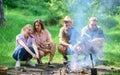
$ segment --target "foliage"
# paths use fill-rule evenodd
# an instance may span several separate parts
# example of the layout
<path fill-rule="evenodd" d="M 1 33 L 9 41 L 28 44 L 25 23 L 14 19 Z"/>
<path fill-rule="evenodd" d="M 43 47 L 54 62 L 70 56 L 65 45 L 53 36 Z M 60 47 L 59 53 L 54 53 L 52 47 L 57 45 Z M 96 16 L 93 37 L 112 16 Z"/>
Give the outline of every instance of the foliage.
<path fill-rule="evenodd" d="M 117 7 L 116 15 L 120 15 L 120 6 Z"/>
<path fill-rule="evenodd" d="M 111 28 L 116 27 L 117 24 L 118 26 L 119 22 L 117 20 L 112 17 L 108 17 L 110 16 L 106 17 L 107 16 L 104 17 L 99 21 L 103 24 L 101 25 L 103 25 L 107 28 Z"/>
<path fill-rule="evenodd" d="M 26 16 L 33 15 L 40 16 L 45 15 L 45 17 L 44 21 L 46 25 L 56 25 L 58 24 L 60 19 L 64 17 L 62 16 L 65 16 L 67 12 L 66 7 L 64 2 L 66 1 L 64 0 L 4 0 L 3 2 L 5 7 L 12 8 L 12 9 L 15 8 L 15 9 L 18 8 L 22 10 L 23 11 L 23 15 L 28 15 Z"/>
<path fill-rule="evenodd" d="M 103 12 L 107 14 L 108 15 L 115 15 L 119 12 L 117 10 L 119 9 L 116 7 L 120 6 L 120 1 L 118 0 L 97 0 L 99 5 L 103 7 L 102 8 Z"/>
<path fill-rule="evenodd" d="M 51 18 L 48 18 L 47 26 L 49 24 L 53 25 L 58 23 L 60 19 L 64 17 L 64 14 L 65 16 L 67 12 L 66 8 L 65 3 L 59 0 L 58 1 L 56 0 L 51 0 L 51 2 L 49 4 L 49 16 L 47 16 Z"/>
<path fill-rule="evenodd" d="M 40 18 L 44 19 L 44 16 L 33 16 L 35 15 L 27 16 L 22 14 L 24 13 L 19 12 L 22 10 L 16 9 L 12 10 L 8 9 L 5 9 L 5 10 L 6 26 L 2 28 L 0 28 L 0 43 L 1 41 L 0 46 L 0 54 L 2 58 L 0 58 L 0 65 L 10 66 L 14 66 L 15 62 L 16 61 L 12 58 L 12 54 L 14 50 L 15 46 L 15 41 L 16 35 L 20 33 L 22 27 L 26 24 L 28 24 L 28 23 L 33 25 L 34 19 L 39 18 L 37 17 L 42 17 Z M 53 26 L 46 26 L 45 24 L 45 26 L 50 32 L 51 33 L 53 42 L 57 43 L 56 44 L 57 47 L 58 45 L 58 35 L 57 37 L 59 30 L 59 25 Z M 62 57 L 59 54 L 56 48 L 56 52 L 55 57 L 53 61 L 54 62 L 59 61 L 57 62 L 62 62 Z M 48 57 L 44 57 L 42 61 L 44 62 L 48 62 L 48 58 L 50 57 L 46 56 Z M 36 60 L 33 59 L 32 61 L 36 63 Z M 58 60 L 59 57 L 61 60 Z M 6 60 L 9 59 L 11 60 Z"/>
<path fill-rule="evenodd" d="M 59 23 L 60 19 L 64 16 L 69 13 L 66 9 L 66 7 L 64 3 L 64 0 L 3 0 L 5 8 L 5 13 L 6 25 L 4 28 L 0 28 L 0 54 L 2 58 L 0 58 L 0 65 L 10 66 L 14 66 L 15 62 L 15 61 L 12 57 L 12 53 L 14 49 L 15 45 L 15 39 L 16 35 L 20 33 L 21 28 L 26 24 L 28 23 L 33 25 L 33 21 L 37 18 L 39 18 L 43 20 L 45 24 L 46 27 L 50 32 L 52 36 L 53 41 L 56 42 L 56 43 L 58 47 L 58 34 L 60 27 Z M 108 14 L 106 17 L 106 15 L 102 18 L 100 18 L 104 20 L 100 20 L 101 25 L 104 25 L 108 27 L 108 29 L 106 28 L 104 29 L 106 37 L 106 42 L 104 46 L 103 51 L 105 56 L 103 60 L 105 61 L 104 63 L 110 66 L 110 65 L 115 66 L 119 66 L 120 68 L 119 56 L 120 58 L 120 52 L 119 48 L 120 44 L 120 34 L 119 36 L 120 30 L 120 21 L 119 23 L 120 15 L 118 14 L 112 16 Z M 58 63 L 62 63 L 62 57 L 58 52 L 56 48 L 56 53 L 54 58 L 53 61 L 53 62 Z M 46 57 L 41 60 L 44 62 L 48 62 L 48 57 Z M 47 25 L 57 25 L 55 26 L 46 26 Z M 97 8 L 100 6 L 96 5 L 95 6 Z M 95 3 L 96 4 L 97 0 L 96 1 L 93 5 L 93 7 Z M 36 62 L 34 59 L 33 61 L 36 63 Z M 57 59 L 60 58 L 60 60 Z M 112 55 L 113 57 L 110 56 Z M 11 60 L 6 60 L 9 59 Z"/>

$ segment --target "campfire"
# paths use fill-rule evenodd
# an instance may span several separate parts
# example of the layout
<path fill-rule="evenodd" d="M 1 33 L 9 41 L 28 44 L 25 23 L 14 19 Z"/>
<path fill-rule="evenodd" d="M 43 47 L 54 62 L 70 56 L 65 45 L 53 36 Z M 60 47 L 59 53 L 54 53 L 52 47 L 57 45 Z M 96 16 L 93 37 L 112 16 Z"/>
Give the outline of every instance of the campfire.
<path fill-rule="evenodd" d="M 44 63 L 46 64 L 38 65 L 35 67 L 24 66 L 24 64 L 21 68 L 17 69 L 13 68 L 15 67 L 9 67 L 7 73 L 9 75 L 91 75 L 92 74 L 91 69 L 92 71 L 93 67 L 87 67 L 78 68 L 78 69 L 73 71 L 70 67 L 71 67 L 70 64 L 71 63 L 69 63 L 65 65 L 64 65 L 60 63 L 54 63 L 55 67 L 53 68 L 48 67 L 47 64 L 48 63 Z M 97 71 L 97 73 L 98 75 L 102 75 L 107 74 L 114 71 L 118 71 L 120 74 L 120 68 L 118 68 L 102 65 L 98 65 L 100 66 L 94 66 L 94 67 Z"/>
<path fill-rule="evenodd" d="M 43 65 L 38 66 L 34 68 L 30 67 L 21 67 L 20 69 L 16 69 L 12 67 L 13 68 L 9 68 L 7 74 L 12 75 L 93 75 L 91 70 L 94 69 L 89 67 L 85 68 L 80 68 L 74 71 L 73 72 L 70 68 L 70 64 L 65 65 L 59 64 L 55 64 L 56 67 L 54 68 L 50 68 L 45 65 L 47 64 L 43 64 Z M 93 67 L 97 70 L 97 74 L 99 75 L 103 75 L 113 71 L 119 71 L 120 73 L 120 69 L 118 68 L 110 67 L 103 65 L 98 65 L 100 66 L 95 66 Z"/>
<path fill-rule="evenodd" d="M 83 75 L 85 74 L 90 75 L 105 74 L 109 72 L 113 71 L 113 69 L 115 70 L 114 68 L 108 67 L 104 65 L 100 64 L 101 65 L 96 65 L 95 55 L 94 57 L 93 55 L 95 54 L 90 53 L 88 50 L 91 47 L 96 49 L 94 50 L 100 51 L 99 53 L 101 53 L 97 55 L 100 57 L 102 56 L 102 50 L 101 52 L 100 50 L 104 41 L 105 40 L 101 39 L 98 38 L 93 40 L 92 41 L 87 43 L 87 46 L 89 47 L 84 47 L 81 43 L 79 44 L 80 43 L 77 44 L 73 47 L 74 53 L 75 54 L 71 55 L 70 63 L 69 61 L 68 64 L 65 65 L 56 63 L 54 68 L 51 68 L 47 66 L 47 63 L 41 65 L 37 65 L 35 68 L 27 67 L 20 67 L 22 68 L 15 70 L 17 69 L 12 68 L 12 70 L 10 70 L 9 69 L 8 74 L 13 75 L 79 75 L 83 74 Z M 85 53 L 84 55 L 84 52 L 81 51 L 85 51 L 87 49 L 88 53 L 87 54 L 88 55 L 87 59 L 84 59 L 86 55 Z M 82 55 L 83 52 L 83 57 L 81 58 L 80 56 Z"/>
<path fill-rule="evenodd" d="M 68 64 L 65 65 L 56 63 L 54 68 L 49 68 L 47 65 L 47 63 L 42 65 L 38 65 L 34 68 L 28 67 L 22 67 L 19 69 L 18 70 L 14 69 L 8 71 L 8 74 L 13 75 L 82 75 L 80 74 L 85 75 L 83 74 L 87 75 L 85 74 L 90 75 L 95 75 L 99 74 L 97 75 L 105 74 L 114 70 L 116 70 L 116 69 L 100 64 L 101 65 L 96 65 L 96 60 L 94 60 L 94 58 L 91 53 L 87 55 L 89 55 L 90 56 L 86 58 L 88 58 L 87 61 L 83 59 L 85 57 L 79 58 L 80 55 L 81 57 L 81 50 L 79 49 L 84 49 L 84 47 L 80 48 L 78 48 L 78 46 L 81 47 L 78 45 L 82 45 L 81 44 L 77 44 L 75 47 L 75 49 L 74 54 L 73 54 L 71 59 L 69 63 L 68 61 Z M 94 41 L 95 42 L 98 40 L 100 41 L 98 43 L 97 41 L 98 45 L 97 43 L 95 47 L 97 49 L 101 48 L 101 45 L 99 45 L 103 43 L 103 41 L 101 41 L 101 39 L 97 39 L 92 42 L 90 42 L 91 44 L 89 46 L 89 47 L 94 45 Z"/>

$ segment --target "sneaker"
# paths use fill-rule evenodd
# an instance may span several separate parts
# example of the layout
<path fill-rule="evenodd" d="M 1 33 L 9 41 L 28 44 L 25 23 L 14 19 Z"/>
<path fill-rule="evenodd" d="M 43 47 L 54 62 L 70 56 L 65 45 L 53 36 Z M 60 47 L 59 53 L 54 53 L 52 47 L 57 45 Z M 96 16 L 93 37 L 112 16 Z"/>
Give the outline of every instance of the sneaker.
<path fill-rule="evenodd" d="M 42 61 L 39 59 L 37 59 L 37 63 L 40 64 L 42 64 Z"/>
<path fill-rule="evenodd" d="M 48 64 L 48 67 L 53 68 L 56 66 L 54 65 L 53 65 L 50 61 Z"/>
<path fill-rule="evenodd" d="M 15 68 L 20 68 L 20 61 L 16 61 Z"/>
<path fill-rule="evenodd" d="M 68 57 L 66 56 L 62 57 L 66 60 L 68 60 Z"/>
<path fill-rule="evenodd" d="M 26 65 L 27 64 L 32 67 L 35 67 L 35 64 L 30 61 L 26 61 Z"/>

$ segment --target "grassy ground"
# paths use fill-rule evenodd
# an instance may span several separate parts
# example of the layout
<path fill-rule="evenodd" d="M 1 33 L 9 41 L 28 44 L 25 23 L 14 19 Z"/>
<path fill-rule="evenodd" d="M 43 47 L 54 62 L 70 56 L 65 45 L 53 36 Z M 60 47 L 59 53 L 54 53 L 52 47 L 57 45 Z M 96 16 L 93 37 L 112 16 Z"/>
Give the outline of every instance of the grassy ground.
<path fill-rule="evenodd" d="M 15 10 L 7 10 L 6 8 L 5 12 L 6 10 L 5 14 L 6 22 L 6 26 L 2 28 L 0 28 L 0 43 L 1 41 L 0 46 L 0 57 L 1 55 L 0 60 L 0 65 L 11 66 L 13 66 L 15 63 L 15 61 L 12 57 L 12 53 L 14 49 L 15 45 L 15 38 L 17 34 L 19 34 L 22 27 L 23 26 L 25 26 L 23 25 L 30 23 L 28 24 L 33 24 L 33 21 L 37 18 L 44 19 L 44 16 L 27 16 L 23 15 L 23 11 L 21 14 L 19 10 L 13 11 Z M 57 46 L 58 44 L 58 36 L 57 36 L 59 31 L 59 27 L 61 26 L 46 26 L 46 27 L 50 32 L 52 36 L 53 41 L 56 42 Z M 53 62 L 60 62 L 62 61 L 57 59 L 59 58 L 60 59 L 61 57 L 58 53 L 56 48 L 56 54 L 54 58 Z M 44 58 L 43 57 L 43 62 L 47 62 L 49 57 L 48 56 Z M 32 60 L 35 62 L 36 62 L 34 59 Z"/>
<path fill-rule="evenodd" d="M 9 66 L 14 66 L 15 62 L 15 61 L 12 57 L 12 53 L 14 49 L 15 45 L 15 37 L 19 32 L 20 34 L 20 31 L 23 25 L 28 24 L 28 23 L 33 24 L 33 21 L 37 18 L 45 19 L 45 15 L 41 16 L 27 16 L 23 10 L 21 13 L 21 11 L 17 9 L 15 10 L 11 10 L 5 9 L 6 26 L 2 28 L 0 28 L 0 65 Z M 105 34 L 107 38 L 106 37 L 106 42 L 103 49 L 104 55 L 105 55 L 103 59 L 105 61 L 104 63 L 110 66 L 116 66 L 120 67 L 120 62 L 119 58 L 120 60 L 120 52 L 119 48 L 120 44 L 119 42 L 120 42 L 119 38 L 120 38 L 119 32 L 120 34 L 120 28 L 119 26 L 111 29 L 105 29 Z M 53 41 L 56 42 L 56 43 L 58 47 L 58 34 L 60 26 L 61 25 L 58 25 L 54 26 L 46 26 L 46 27 L 50 32 L 52 36 Z M 56 53 L 54 58 L 53 61 L 53 62 L 58 63 L 62 63 L 62 57 L 58 52 L 56 48 Z M 45 62 L 47 62 L 49 57 L 47 56 L 48 57 L 44 57 L 42 61 Z M 31 60 L 34 61 L 36 64 L 36 60 L 35 59 Z M 119 17 L 117 17 L 115 18 L 119 20 Z"/>

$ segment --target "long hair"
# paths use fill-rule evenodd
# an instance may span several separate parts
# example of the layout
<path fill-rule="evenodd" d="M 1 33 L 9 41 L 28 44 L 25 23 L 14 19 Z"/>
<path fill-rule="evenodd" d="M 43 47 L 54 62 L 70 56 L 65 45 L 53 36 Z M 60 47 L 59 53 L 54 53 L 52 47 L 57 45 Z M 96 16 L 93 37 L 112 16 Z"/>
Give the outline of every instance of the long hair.
<path fill-rule="evenodd" d="M 33 30 L 35 34 L 36 31 L 37 33 L 36 27 L 35 29 L 35 25 L 37 22 L 41 25 L 41 29 L 44 30 L 45 28 L 43 23 L 42 20 L 38 19 L 37 18 L 34 22 Z"/>
<path fill-rule="evenodd" d="M 24 33 L 25 29 L 29 28 L 33 29 L 32 25 L 31 24 L 27 24 L 21 29 L 21 33 Z"/>

